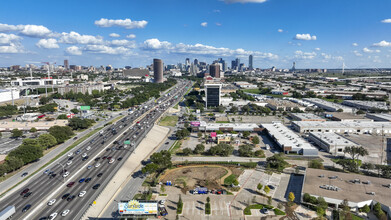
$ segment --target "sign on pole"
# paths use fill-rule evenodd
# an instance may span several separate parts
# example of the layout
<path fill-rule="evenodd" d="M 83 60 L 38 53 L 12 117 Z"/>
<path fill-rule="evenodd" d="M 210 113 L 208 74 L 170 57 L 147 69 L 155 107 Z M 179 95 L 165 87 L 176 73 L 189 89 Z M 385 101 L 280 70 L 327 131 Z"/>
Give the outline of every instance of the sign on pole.
<path fill-rule="evenodd" d="M 90 106 L 80 106 L 80 110 L 90 110 Z"/>
<path fill-rule="evenodd" d="M 125 140 L 124 143 L 126 145 L 130 145 L 130 140 Z"/>

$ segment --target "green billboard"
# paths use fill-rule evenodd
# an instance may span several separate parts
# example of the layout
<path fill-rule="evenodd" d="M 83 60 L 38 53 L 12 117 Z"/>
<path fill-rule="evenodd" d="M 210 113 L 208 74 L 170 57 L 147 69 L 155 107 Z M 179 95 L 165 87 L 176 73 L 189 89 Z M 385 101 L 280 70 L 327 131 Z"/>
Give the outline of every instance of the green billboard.
<path fill-rule="evenodd" d="M 80 106 L 80 110 L 90 110 L 90 106 Z"/>
<path fill-rule="evenodd" d="M 126 145 L 130 145 L 130 140 L 125 140 L 124 143 Z"/>

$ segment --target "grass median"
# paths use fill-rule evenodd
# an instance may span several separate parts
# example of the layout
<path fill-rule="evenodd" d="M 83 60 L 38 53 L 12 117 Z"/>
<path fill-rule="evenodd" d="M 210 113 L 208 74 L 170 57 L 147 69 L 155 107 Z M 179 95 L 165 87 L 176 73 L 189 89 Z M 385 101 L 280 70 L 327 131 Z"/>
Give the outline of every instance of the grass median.
<path fill-rule="evenodd" d="M 159 125 L 162 126 L 166 126 L 173 127 L 177 124 L 178 120 L 178 116 L 166 116 L 161 120 Z"/>

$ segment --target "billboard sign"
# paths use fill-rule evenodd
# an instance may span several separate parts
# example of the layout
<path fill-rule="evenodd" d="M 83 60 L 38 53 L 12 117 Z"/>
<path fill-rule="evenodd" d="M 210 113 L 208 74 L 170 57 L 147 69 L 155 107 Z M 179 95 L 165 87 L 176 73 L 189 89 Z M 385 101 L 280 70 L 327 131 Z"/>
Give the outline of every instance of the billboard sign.
<path fill-rule="evenodd" d="M 190 126 L 199 127 L 200 126 L 200 122 L 198 121 L 193 121 L 189 123 L 192 125 Z"/>
<path fill-rule="evenodd" d="M 130 140 L 125 140 L 124 143 L 126 145 L 130 145 Z"/>
<path fill-rule="evenodd" d="M 80 110 L 90 110 L 90 106 L 80 106 Z"/>
<path fill-rule="evenodd" d="M 217 135 L 217 133 L 215 132 L 211 132 L 211 137 L 216 137 Z"/>
<path fill-rule="evenodd" d="M 130 200 L 132 201 L 118 203 L 118 211 L 120 215 L 157 215 L 158 213 L 158 206 L 157 202 L 140 202 L 136 200 Z"/>

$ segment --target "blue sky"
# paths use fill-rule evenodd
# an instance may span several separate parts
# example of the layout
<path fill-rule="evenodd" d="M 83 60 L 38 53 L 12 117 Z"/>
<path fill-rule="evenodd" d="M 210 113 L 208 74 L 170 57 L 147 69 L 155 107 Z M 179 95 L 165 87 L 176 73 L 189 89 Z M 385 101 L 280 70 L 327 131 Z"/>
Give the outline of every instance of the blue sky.
<path fill-rule="evenodd" d="M 254 54 L 254 67 L 267 68 L 274 66 L 281 68 L 290 68 L 295 60 L 297 68 L 341 68 L 343 61 L 348 68 L 379 67 L 391 67 L 391 1 L 387 0 L 255 0 L 97 0 L 38 1 L 22 0 L 14 1 L 8 0 L 1 3 L 0 12 L 0 66 L 21 65 L 46 61 L 62 64 L 64 59 L 69 59 L 71 64 L 82 65 L 112 65 L 116 67 L 131 66 L 144 66 L 151 63 L 153 58 L 162 58 L 166 64 L 175 64 L 189 58 L 209 62 L 221 57 L 228 62 L 237 57 L 248 66 L 248 54 Z"/>

